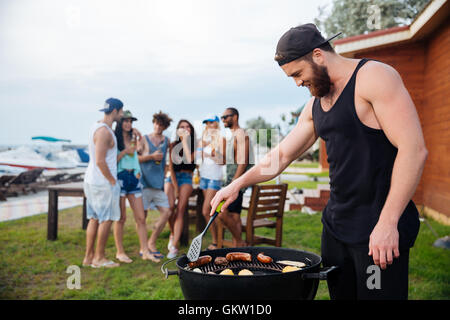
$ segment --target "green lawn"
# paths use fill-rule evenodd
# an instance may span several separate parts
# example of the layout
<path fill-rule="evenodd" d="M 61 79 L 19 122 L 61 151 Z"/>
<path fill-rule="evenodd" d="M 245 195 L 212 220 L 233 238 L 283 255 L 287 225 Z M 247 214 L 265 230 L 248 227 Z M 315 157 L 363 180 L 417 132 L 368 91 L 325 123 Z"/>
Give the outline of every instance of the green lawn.
<path fill-rule="evenodd" d="M 316 177 L 329 177 L 329 172 L 328 170 L 324 170 L 324 171 L 316 173 L 312 173 L 296 172 L 290 172 L 286 171 L 282 172 L 282 174 L 297 175 L 302 175 L 307 176 L 311 178 Z"/>
<path fill-rule="evenodd" d="M 69 290 L 65 284 L 70 275 L 65 272 L 69 265 L 81 265 L 85 247 L 85 233 L 81 228 L 81 207 L 61 211 L 59 217 L 58 241 L 46 241 L 47 218 L 45 214 L 14 221 L 0 223 L 0 299 L 183 299 L 177 276 L 171 276 L 166 281 L 160 271 L 161 263 L 157 264 L 141 260 L 138 256 L 138 240 L 134 227 L 133 215 L 129 212 L 125 231 L 124 244 L 134 262 L 115 269 L 103 269 L 81 268 L 81 289 Z M 411 250 L 410 271 L 410 299 L 450 299 L 450 250 L 431 247 L 435 237 L 423 223 L 415 247 Z M 320 236 L 322 228 L 320 214 L 310 215 L 292 211 L 285 213 L 283 232 L 283 246 L 311 251 L 320 254 Z M 161 251 L 166 255 L 169 232 L 166 227 L 157 244 Z M 441 237 L 450 233 L 450 227 L 430 221 L 432 226 Z M 321 280 L 316 299 L 329 299 L 326 282 Z M 112 258 L 115 253 L 114 241 L 111 233 L 107 248 L 107 255 Z M 150 212 L 148 222 L 154 222 L 157 217 L 157 212 Z M 204 242 L 205 247 L 210 239 L 208 234 Z M 191 227 L 191 237 L 196 234 Z M 185 246 L 182 251 L 188 251 Z"/>
<path fill-rule="evenodd" d="M 298 189 L 317 189 L 319 183 L 320 184 L 326 184 L 327 182 L 307 181 L 288 181 L 282 180 L 282 183 L 286 183 L 288 184 L 288 188 L 289 190 L 294 188 L 295 187 Z M 262 183 L 260 184 L 276 184 L 276 180 L 270 180 Z"/>
<path fill-rule="evenodd" d="M 318 168 L 319 166 L 319 162 L 294 162 L 289 165 L 289 166 L 297 168 Z"/>

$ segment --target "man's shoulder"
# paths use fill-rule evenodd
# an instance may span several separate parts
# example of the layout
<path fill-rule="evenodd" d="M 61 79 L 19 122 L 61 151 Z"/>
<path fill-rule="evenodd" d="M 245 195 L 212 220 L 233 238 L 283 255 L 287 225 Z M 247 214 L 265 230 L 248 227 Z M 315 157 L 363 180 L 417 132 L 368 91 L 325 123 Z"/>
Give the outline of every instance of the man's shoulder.
<path fill-rule="evenodd" d="M 378 61 L 370 60 L 362 66 L 358 73 L 357 78 L 358 93 L 364 97 L 367 96 L 372 96 L 374 92 L 378 92 L 382 91 L 386 89 L 394 89 L 392 87 L 397 87 L 402 81 L 401 77 L 397 70 L 393 67 L 385 63 Z"/>
<path fill-rule="evenodd" d="M 95 131 L 95 135 L 99 135 L 103 137 L 107 137 L 106 136 L 110 137 L 111 135 L 111 134 L 107 127 L 105 126 L 102 126 L 98 127 Z"/>
<path fill-rule="evenodd" d="M 96 137 L 97 136 L 99 135 L 103 136 L 110 133 L 107 127 L 100 122 L 96 122 L 92 127 L 92 129 Z"/>
<path fill-rule="evenodd" d="M 317 98 L 313 96 L 306 102 L 304 109 L 307 112 L 311 113 L 312 108 L 314 103 Z"/>
<path fill-rule="evenodd" d="M 299 123 L 307 120 L 312 121 L 312 111 L 314 102 L 316 99 L 317 98 L 313 96 L 307 101 L 303 109 L 300 114 L 299 119 Z"/>
<path fill-rule="evenodd" d="M 248 129 L 243 128 L 240 128 L 236 129 L 233 133 L 233 135 L 238 137 L 240 137 L 238 136 L 243 137 L 247 136 Z"/>
<path fill-rule="evenodd" d="M 380 78 L 391 77 L 395 77 L 400 76 L 396 69 L 388 64 L 375 60 L 369 60 L 362 66 L 358 72 L 358 78 L 365 80 L 372 80 L 369 82 L 379 82 Z"/>
<path fill-rule="evenodd" d="M 96 126 L 93 127 L 94 132 L 93 134 L 94 142 L 96 142 L 100 140 L 106 142 L 104 143 L 109 143 L 113 138 L 112 134 L 105 124 L 100 126 L 96 122 Z"/>

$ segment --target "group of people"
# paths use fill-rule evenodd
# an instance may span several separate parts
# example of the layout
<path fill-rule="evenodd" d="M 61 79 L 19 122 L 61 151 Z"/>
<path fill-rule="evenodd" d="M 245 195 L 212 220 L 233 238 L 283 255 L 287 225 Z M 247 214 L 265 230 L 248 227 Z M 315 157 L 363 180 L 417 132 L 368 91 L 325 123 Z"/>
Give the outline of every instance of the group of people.
<path fill-rule="evenodd" d="M 115 98 L 110 98 L 105 101 L 103 120 L 96 122 L 90 131 L 89 144 L 90 160 L 85 174 L 84 189 L 87 201 L 87 216 L 89 220 L 86 237 L 86 250 L 83 265 L 95 267 L 117 267 L 121 264 L 106 258 L 105 247 L 112 224 L 115 244 L 117 250 L 115 258 L 122 263 L 132 262 L 123 245 L 124 227 L 127 215 L 126 202 L 127 199 L 134 215 L 140 247 L 139 254 L 144 260 L 159 262 L 164 256 L 157 247 L 157 240 L 167 223 L 170 229 L 167 258 L 175 258 L 179 253 L 180 240 L 183 228 L 183 215 L 187 208 L 189 199 L 193 190 L 193 173 L 197 169 L 200 176 L 199 185 L 204 197 L 202 212 L 207 221 L 210 219 L 209 213 L 211 209 L 210 202 L 222 185 L 234 181 L 252 166 L 251 160 L 250 141 L 244 129 L 239 127 L 239 111 L 234 108 L 227 108 L 221 117 L 224 126 L 232 131 L 231 139 L 225 139 L 221 134 L 219 116 L 210 116 L 203 120 L 204 129 L 198 141 L 193 124 L 184 118 L 177 123 L 174 141 L 164 135 L 164 131 L 169 128 L 173 120 L 165 113 L 161 111 L 153 115 L 153 132 L 144 135 L 137 129 L 133 127 L 133 122 L 138 121 L 129 110 L 124 110 L 123 102 Z M 235 246 L 246 245 L 241 237 L 240 212 L 241 214 L 243 189 L 238 198 L 228 208 L 227 214 L 221 215 L 222 222 L 230 230 Z M 149 238 L 146 221 L 148 210 L 159 210 L 159 215 Z M 217 231 L 214 222 L 211 227 L 212 242 L 207 248 L 212 249 L 217 248 Z M 227 175 L 223 178 L 224 166 Z M 114 131 L 112 123 L 116 123 Z"/>

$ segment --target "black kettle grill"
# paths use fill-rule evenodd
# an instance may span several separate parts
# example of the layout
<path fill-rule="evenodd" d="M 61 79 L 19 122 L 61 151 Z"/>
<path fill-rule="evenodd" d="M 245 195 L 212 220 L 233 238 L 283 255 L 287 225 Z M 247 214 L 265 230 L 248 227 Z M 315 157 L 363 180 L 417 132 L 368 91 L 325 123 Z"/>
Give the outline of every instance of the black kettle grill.
<path fill-rule="evenodd" d="M 267 299 L 274 300 L 313 300 L 316 294 L 319 281 L 327 279 L 328 274 L 338 267 L 321 268 L 320 265 L 322 260 L 320 256 L 310 252 L 286 248 L 270 247 L 243 247 L 239 248 L 230 248 L 202 251 L 200 255 L 209 255 L 213 258 L 211 262 L 198 268 L 201 272 L 192 271 L 188 266 L 188 260 L 185 255 L 166 261 L 160 268 L 166 277 L 177 274 L 184 297 L 189 300 L 220 300 L 224 299 L 231 300 L 263 300 Z M 214 259 L 219 256 L 224 257 L 231 252 L 243 252 L 250 253 L 252 257 L 252 262 L 238 261 L 231 261 L 225 266 L 214 264 Z M 300 270 L 282 273 L 284 266 L 276 261 L 286 260 L 303 262 L 307 265 Z M 268 264 L 259 262 L 256 257 L 261 252 L 272 258 L 273 262 Z M 253 275 L 238 276 L 238 272 L 243 269 L 251 270 Z M 176 260 L 177 270 L 167 270 L 166 265 Z M 231 269 L 235 275 L 222 275 L 218 274 L 225 269 Z"/>

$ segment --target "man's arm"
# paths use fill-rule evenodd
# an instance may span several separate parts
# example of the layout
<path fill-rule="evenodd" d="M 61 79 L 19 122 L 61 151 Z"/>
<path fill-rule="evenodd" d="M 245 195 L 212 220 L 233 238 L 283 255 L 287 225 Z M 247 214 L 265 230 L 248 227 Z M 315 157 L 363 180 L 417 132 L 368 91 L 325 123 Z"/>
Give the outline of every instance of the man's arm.
<path fill-rule="evenodd" d="M 142 140 L 142 135 L 138 129 L 136 128 L 132 128 L 133 135 L 134 134 L 135 134 L 137 138 L 137 142 L 138 141 Z"/>
<path fill-rule="evenodd" d="M 358 92 L 361 97 L 369 102 L 372 106 L 377 120 L 388 139 L 398 150 L 393 168 L 389 193 L 377 223 L 370 237 L 369 248 L 369 255 L 373 256 L 375 264 L 380 265 L 382 269 L 386 268 L 386 263 L 391 264 L 394 258 L 399 256 L 398 242 L 399 238 L 397 227 L 399 219 L 413 195 L 420 180 L 427 155 L 425 144 L 419 119 L 415 106 L 397 71 L 388 65 L 376 62 L 369 62 L 366 69 L 360 74 L 358 85 Z"/>
<path fill-rule="evenodd" d="M 150 150 L 150 148 L 145 138 L 142 138 L 139 143 L 139 147 L 138 148 L 139 152 L 138 157 L 139 163 L 142 163 L 153 160 L 159 161 L 162 160 L 158 157 L 156 157 L 156 153 L 160 153 L 158 150 L 151 154 L 149 154 Z"/>
<path fill-rule="evenodd" d="M 312 107 L 314 98 L 311 98 L 301 115 L 297 124 L 293 130 L 281 141 L 279 145 L 266 155 L 259 163 L 229 185 L 225 188 L 221 189 L 211 201 L 211 216 L 214 212 L 218 205 L 222 200 L 226 200 L 221 211 L 227 208 L 229 204 L 237 198 L 238 192 L 241 188 L 256 184 L 261 182 L 270 180 L 280 174 L 288 165 L 311 147 L 317 139 L 312 118 Z"/>
<path fill-rule="evenodd" d="M 236 170 L 235 174 L 231 181 L 233 181 L 240 177 L 241 175 L 245 173 L 245 169 L 246 169 L 249 163 L 249 148 L 250 144 L 248 135 L 246 135 L 244 130 L 239 130 L 237 135 L 234 139 L 234 161 L 238 164 Z"/>
<path fill-rule="evenodd" d="M 112 176 L 112 175 L 107 165 L 106 160 L 106 154 L 111 145 L 112 139 L 110 132 L 106 128 L 102 127 L 95 132 L 94 137 L 95 150 L 96 164 L 101 172 L 104 176 L 110 183 L 110 184 L 114 186 L 116 182 L 116 178 Z"/>
<path fill-rule="evenodd" d="M 222 137 L 221 140 L 221 147 L 219 147 L 219 151 L 216 151 L 216 156 L 218 160 L 217 163 L 221 165 L 225 165 L 226 163 L 226 139 Z"/>
<path fill-rule="evenodd" d="M 147 159 L 146 161 L 146 156 L 147 156 L 149 152 L 149 148 L 147 144 L 146 139 L 143 137 L 139 140 L 137 149 L 138 155 L 138 159 L 140 163 L 148 161 Z"/>

